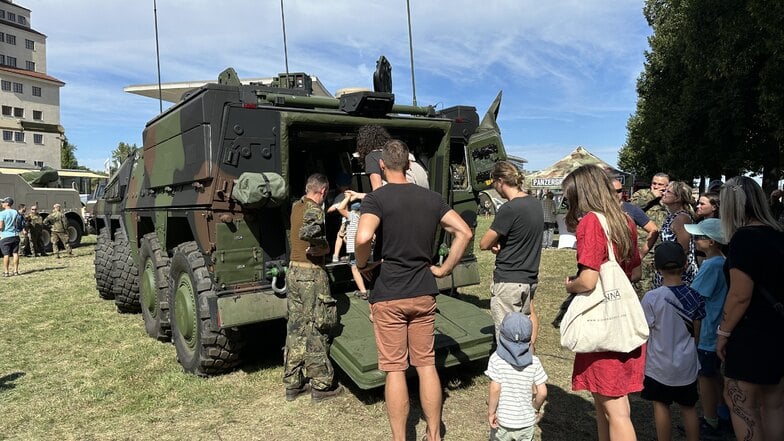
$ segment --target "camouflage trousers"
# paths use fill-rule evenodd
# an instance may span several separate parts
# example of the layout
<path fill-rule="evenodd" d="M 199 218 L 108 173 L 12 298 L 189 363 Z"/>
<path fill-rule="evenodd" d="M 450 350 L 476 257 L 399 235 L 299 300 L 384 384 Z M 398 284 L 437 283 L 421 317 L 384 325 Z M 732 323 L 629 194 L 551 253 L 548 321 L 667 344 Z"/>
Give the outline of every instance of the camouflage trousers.
<path fill-rule="evenodd" d="M 69 236 L 67 232 L 59 232 L 51 231 L 51 239 L 52 247 L 54 254 L 59 255 L 59 249 L 58 242 L 60 242 L 65 246 L 65 251 L 69 254 L 73 254 L 69 242 Z"/>
<path fill-rule="evenodd" d="M 41 255 L 45 253 L 44 250 L 42 238 L 42 232 L 43 228 L 39 225 L 30 227 L 28 233 L 31 251 L 35 255 Z"/>
<path fill-rule="evenodd" d="M 319 332 L 314 325 L 320 295 L 329 294 L 329 281 L 325 270 L 321 268 L 309 268 L 290 266 L 287 273 L 287 303 L 288 315 L 286 345 L 284 353 L 284 369 L 283 382 L 286 388 L 298 388 L 305 384 L 309 378 L 311 386 L 316 389 L 323 390 L 332 387 L 334 371 L 328 356 L 330 340 L 329 335 Z"/>
<path fill-rule="evenodd" d="M 653 258 L 653 252 L 651 251 L 643 257 L 641 265 L 642 275 L 641 279 L 633 284 L 640 299 L 649 291 L 653 289 L 654 276 L 655 272 Z"/>

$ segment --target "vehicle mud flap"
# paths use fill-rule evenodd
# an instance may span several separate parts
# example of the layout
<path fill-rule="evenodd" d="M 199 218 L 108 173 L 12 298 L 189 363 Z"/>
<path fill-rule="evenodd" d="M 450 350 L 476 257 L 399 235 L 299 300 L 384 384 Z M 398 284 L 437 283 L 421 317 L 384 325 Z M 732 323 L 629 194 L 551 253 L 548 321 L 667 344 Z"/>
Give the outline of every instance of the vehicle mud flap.
<path fill-rule="evenodd" d="M 436 364 L 437 368 L 451 367 L 488 358 L 491 353 L 494 337 L 494 325 L 492 319 L 487 311 L 467 302 L 447 296 L 437 296 L 437 308 L 435 338 Z M 377 369 L 377 349 L 375 343 L 373 324 L 369 319 L 369 302 L 344 294 L 336 294 L 341 325 L 331 347 L 330 356 L 341 369 L 362 389 L 370 389 L 384 385 L 385 374 Z"/>

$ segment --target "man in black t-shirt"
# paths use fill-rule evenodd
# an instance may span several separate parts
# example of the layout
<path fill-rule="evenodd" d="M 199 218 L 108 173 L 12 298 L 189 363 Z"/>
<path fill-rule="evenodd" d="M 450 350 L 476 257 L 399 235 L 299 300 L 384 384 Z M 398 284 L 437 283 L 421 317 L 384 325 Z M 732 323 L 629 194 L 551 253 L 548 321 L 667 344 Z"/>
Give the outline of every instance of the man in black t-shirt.
<path fill-rule="evenodd" d="M 480 249 L 489 250 L 496 254 L 495 268 L 491 288 L 490 310 L 495 324 L 497 340 L 500 325 L 507 312 L 521 312 L 529 316 L 533 325 L 531 347 L 535 344 L 538 333 L 538 321 L 533 301 L 538 282 L 538 275 L 541 256 L 541 244 L 544 226 L 544 219 L 542 206 L 539 200 L 522 190 L 523 176 L 514 164 L 507 161 L 499 161 L 495 165 L 491 176 L 494 188 L 508 201 L 499 208 L 490 227 L 480 241 Z"/>
<path fill-rule="evenodd" d="M 380 233 L 381 258 L 380 271 L 369 299 L 379 359 L 378 369 L 387 373 L 385 396 L 393 440 L 404 440 L 409 404 L 405 373 L 410 364 L 416 367 L 420 382 L 420 399 L 427 424 L 427 440 L 440 440 L 440 428 L 442 399 L 440 381 L 435 366 L 434 347 L 435 299 L 438 289 L 435 278 L 449 275 L 462 256 L 473 232 L 459 215 L 447 205 L 439 194 L 408 182 L 405 173 L 409 165 L 408 148 L 401 140 L 391 140 L 384 145 L 380 166 L 386 177 L 388 184 L 369 193 L 363 199 L 355 246 L 357 269 L 367 271 L 371 239 L 376 232 Z M 440 224 L 453 238 L 447 259 L 442 265 L 436 266 L 431 263 L 436 232 Z"/>

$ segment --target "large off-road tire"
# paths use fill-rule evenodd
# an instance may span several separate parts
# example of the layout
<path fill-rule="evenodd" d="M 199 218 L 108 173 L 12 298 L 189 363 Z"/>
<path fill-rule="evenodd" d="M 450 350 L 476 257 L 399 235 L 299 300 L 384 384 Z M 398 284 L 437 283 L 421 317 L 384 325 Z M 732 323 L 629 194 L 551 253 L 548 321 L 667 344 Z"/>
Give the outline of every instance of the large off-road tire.
<path fill-rule="evenodd" d="M 240 354 L 244 343 L 241 333 L 235 329 L 221 329 L 213 326 L 209 313 L 208 299 L 215 296 L 214 284 L 206 267 L 205 259 L 195 242 L 186 242 L 176 247 L 173 253 L 169 281 L 169 300 L 172 336 L 179 362 L 187 372 L 202 376 L 224 373 L 236 367 L 241 361 Z"/>
<path fill-rule="evenodd" d="M 113 280 L 111 276 L 111 272 L 113 260 L 113 244 L 111 240 L 108 228 L 104 228 L 98 236 L 95 249 L 94 263 L 95 271 L 96 286 L 100 297 L 107 300 L 114 299 L 113 284 Z"/>
<path fill-rule="evenodd" d="M 115 295 L 115 303 L 118 311 L 122 313 L 137 313 L 141 311 L 139 298 L 138 277 L 138 268 L 132 258 L 129 244 L 124 232 L 118 231 L 115 236 L 114 250 L 111 274 L 113 281 L 113 291 Z"/>
<path fill-rule="evenodd" d="M 161 341 L 169 341 L 171 337 L 171 329 L 169 319 L 168 292 L 168 280 L 170 269 L 170 261 L 166 252 L 162 250 L 157 237 L 156 233 L 148 233 L 142 238 L 139 253 L 141 268 L 140 267 L 139 293 L 142 315 L 147 333 L 152 337 Z"/>
<path fill-rule="evenodd" d="M 69 244 L 72 248 L 76 248 L 81 244 L 81 240 L 83 235 L 82 227 L 79 222 L 73 219 L 69 218 L 67 220 L 68 226 L 66 232 L 68 235 Z"/>

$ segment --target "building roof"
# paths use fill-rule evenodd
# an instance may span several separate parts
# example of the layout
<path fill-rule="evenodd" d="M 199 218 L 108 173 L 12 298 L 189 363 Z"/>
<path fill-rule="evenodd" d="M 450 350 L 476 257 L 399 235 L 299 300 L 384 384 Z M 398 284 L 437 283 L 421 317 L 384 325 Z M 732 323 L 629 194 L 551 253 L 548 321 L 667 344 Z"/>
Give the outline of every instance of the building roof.
<path fill-rule="evenodd" d="M 6 0 L 0 0 L 0 3 L 4 3 L 7 4 L 12 5 L 19 8 L 27 11 L 30 12 L 31 10 L 12 1 Z"/>
<path fill-rule="evenodd" d="M 0 66 L 0 71 L 3 71 L 23 76 L 32 78 L 51 82 L 56 83 L 60 86 L 66 85 L 64 84 L 66 83 L 56 78 L 44 73 L 22 69 L 5 66 Z"/>
<path fill-rule="evenodd" d="M 167 83 L 160 84 L 160 91 L 161 99 L 168 102 L 175 103 L 179 102 L 185 93 L 209 83 L 216 83 L 218 80 L 203 81 L 191 81 Z M 144 84 L 142 85 L 131 85 L 124 88 L 125 92 L 139 95 L 155 99 L 159 98 L 159 89 L 158 84 Z M 311 76 L 312 80 L 313 96 L 320 96 L 333 97 L 316 76 Z M 241 80 L 241 84 L 260 83 L 266 85 L 270 84 L 275 78 L 270 77 L 268 78 L 257 78 Z"/>

